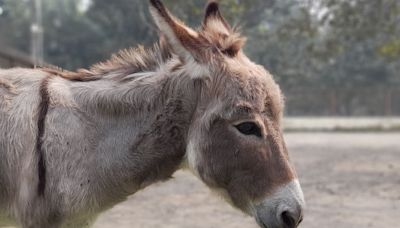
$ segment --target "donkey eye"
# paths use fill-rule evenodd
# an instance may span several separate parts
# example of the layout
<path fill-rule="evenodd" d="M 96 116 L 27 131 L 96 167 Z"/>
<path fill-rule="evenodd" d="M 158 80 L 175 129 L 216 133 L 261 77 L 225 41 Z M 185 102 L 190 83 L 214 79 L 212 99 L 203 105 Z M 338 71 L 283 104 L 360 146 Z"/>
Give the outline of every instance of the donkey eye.
<path fill-rule="evenodd" d="M 261 130 L 257 124 L 253 122 L 244 122 L 237 125 L 235 125 L 236 129 L 240 132 L 245 135 L 254 135 L 260 137 L 261 137 Z"/>

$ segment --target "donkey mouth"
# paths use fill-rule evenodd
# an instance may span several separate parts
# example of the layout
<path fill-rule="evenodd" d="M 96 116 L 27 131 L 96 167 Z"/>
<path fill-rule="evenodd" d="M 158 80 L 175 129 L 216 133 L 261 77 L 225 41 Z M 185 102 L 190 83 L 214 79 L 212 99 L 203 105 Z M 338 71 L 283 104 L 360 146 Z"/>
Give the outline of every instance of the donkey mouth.
<path fill-rule="evenodd" d="M 255 219 L 258 225 L 262 228 L 268 228 L 268 227 L 262 220 L 257 217 Z"/>
<path fill-rule="evenodd" d="M 260 223 L 261 228 L 268 228 L 267 225 L 262 222 L 261 225 Z"/>

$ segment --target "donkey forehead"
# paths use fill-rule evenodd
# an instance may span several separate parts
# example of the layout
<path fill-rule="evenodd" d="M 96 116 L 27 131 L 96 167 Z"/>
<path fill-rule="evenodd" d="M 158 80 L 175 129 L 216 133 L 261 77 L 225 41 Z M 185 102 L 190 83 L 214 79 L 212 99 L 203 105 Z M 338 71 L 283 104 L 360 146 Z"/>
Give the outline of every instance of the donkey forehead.
<path fill-rule="evenodd" d="M 221 83 L 225 90 L 223 98 L 221 101 L 227 105 L 239 110 L 246 109 L 250 112 L 256 112 L 276 115 L 277 118 L 281 115 L 283 108 L 283 97 L 280 89 L 273 79 L 270 73 L 264 69 L 264 67 L 257 65 L 244 58 L 244 60 L 228 60 L 228 65 L 223 77 L 226 77 L 225 83 Z"/>

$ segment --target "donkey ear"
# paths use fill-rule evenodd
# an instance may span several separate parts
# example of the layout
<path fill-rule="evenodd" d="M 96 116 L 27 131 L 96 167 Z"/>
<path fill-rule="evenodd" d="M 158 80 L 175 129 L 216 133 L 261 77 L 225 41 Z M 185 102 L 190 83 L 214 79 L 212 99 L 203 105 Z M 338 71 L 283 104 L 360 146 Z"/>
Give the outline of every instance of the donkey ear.
<path fill-rule="evenodd" d="M 206 7 L 205 11 L 205 15 L 203 21 L 203 29 L 206 30 L 217 32 L 221 32 L 229 34 L 233 32 L 231 27 L 222 15 L 219 9 L 219 4 L 215 1 L 209 1 Z"/>
<path fill-rule="evenodd" d="M 193 58 L 196 60 L 201 54 L 203 49 L 204 43 L 199 38 L 199 34 L 195 31 L 188 27 L 182 22 L 177 19 L 173 16 L 169 12 L 160 0 L 150 0 L 150 11 L 153 17 L 158 28 L 164 36 L 167 42 L 176 54 L 180 57 L 184 59 L 188 59 Z"/>

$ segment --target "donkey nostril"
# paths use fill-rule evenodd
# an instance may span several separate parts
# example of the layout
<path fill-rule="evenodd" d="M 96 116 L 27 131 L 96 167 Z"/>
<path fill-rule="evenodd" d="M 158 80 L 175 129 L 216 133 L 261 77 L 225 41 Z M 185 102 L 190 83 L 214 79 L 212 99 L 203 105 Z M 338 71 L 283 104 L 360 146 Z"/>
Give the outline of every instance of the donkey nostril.
<path fill-rule="evenodd" d="M 284 211 L 284 213 L 283 211 L 281 215 L 282 221 L 283 223 L 285 228 L 295 228 L 297 225 L 296 221 L 293 216 L 289 211 Z"/>

